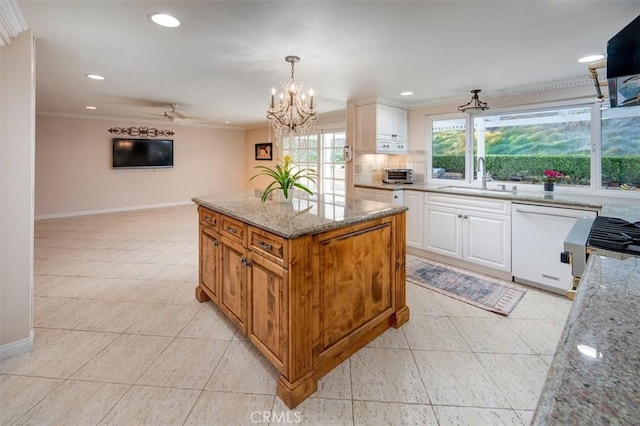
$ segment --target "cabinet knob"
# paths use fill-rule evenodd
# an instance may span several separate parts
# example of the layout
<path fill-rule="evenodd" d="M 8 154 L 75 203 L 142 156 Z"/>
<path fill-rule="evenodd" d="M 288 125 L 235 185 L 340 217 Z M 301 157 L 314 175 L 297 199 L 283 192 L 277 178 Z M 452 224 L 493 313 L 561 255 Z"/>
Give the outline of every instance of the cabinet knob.
<path fill-rule="evenodd" d="M 216 240 L 214 241 L 213 242 L 213 246 L 215 247 L 219 246 L 219 242 Z"/>
<path fill-rule="evenodd" d="M 468 215 L 463 215 L 463 219 L 468 219 Z"/>
<path fill-rule="evenodd" d="M 457 216 L 458 218 L 462 218 L 462 214 L 458 213 Z"/>
<path fill-rule="evenodd" d="M 250 262 L 247 258 L 243 257 L 241 259 L 241 264 L 246 267 L 250 266 L 251 263 Z"/>
<path fill-rule="evenodd" d="M 236 235 L 237 231 L 235 228 L 228 226 L 226 227 L 226 231 L 231 233 Z"/>

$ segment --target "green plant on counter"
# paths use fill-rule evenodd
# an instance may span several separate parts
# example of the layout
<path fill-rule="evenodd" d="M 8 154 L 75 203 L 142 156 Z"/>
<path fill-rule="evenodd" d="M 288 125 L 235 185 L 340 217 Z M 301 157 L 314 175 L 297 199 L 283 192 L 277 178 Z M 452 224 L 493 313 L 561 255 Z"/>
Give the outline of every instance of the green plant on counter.
<path fill-rule="evenodd" d="M 285 155 L 282 164 L 278 164 L 273 168 L 265 166 L 255 166 L 254 168 L 261 171 L 249 179 L 250 181 L 257 177 L 262 175 L 271 177 L 274 181 L 267 186 L 262 194 L 261 201 L 264 202 L 268 199 L 269 194 L 275 190 L 281 189 L 285 198 L 288 198 L 290 192 L 294 187 L 302 190 L 310 194 L 314 194 L 311 190 L 299 182 L 300 179 L 306 178 L 315 183 L 316 173 L 314 169 L 306 169 L 294 170 L 296 169 L 289 155 Z"/>

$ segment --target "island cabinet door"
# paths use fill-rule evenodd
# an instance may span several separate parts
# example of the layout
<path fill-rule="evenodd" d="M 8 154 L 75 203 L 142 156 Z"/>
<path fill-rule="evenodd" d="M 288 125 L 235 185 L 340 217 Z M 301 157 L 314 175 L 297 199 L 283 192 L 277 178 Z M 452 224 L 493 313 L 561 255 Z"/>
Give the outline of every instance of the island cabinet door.
<path fill-rule="evenodd" d="M 220 238 L 221 260 L 221 274 L 219 296 L 219 306 L 228 317 L 246 334 L 247 304 L 247 271 L 249 262 L 246 249 L 241 245 L 223 236 Z"/>
<path fill-rule="evenodd" d="M 323 234 L 319 242 L 319 315 L 320 325 L 319 330 L 320 358 L 336 356 L 353 337 L 352 333 L 359 329 L 362 333 L 393 313 L 395 303 L 394 282 L 396 261 L 393 223 L 389 220 L 377 220 L 345 230 L 339 230 Z"/>
<path fill-rule="evenodd" d="M 288 304 L 286 286 L 288 279 L 288 271 L 281 266 L 263 256 L 252 252 L 248 284 L 249 302 L 249 313 L 247 327 L 247 333 L 251 341 L 281 372 L 285 371 L 287 351 L 286 347 L 288 339 L 288 315 L 287 308 Z"/>
<path fill-rule="evenodd" d="M 207 290 L 207 295 L 211 298 L 214 303 L 218 303 L 219 280 L 220 268 L 220 238 L 218 234 L 201 225 L 200 228 L 200 265 L 199 276 L 200 286 Z"/>

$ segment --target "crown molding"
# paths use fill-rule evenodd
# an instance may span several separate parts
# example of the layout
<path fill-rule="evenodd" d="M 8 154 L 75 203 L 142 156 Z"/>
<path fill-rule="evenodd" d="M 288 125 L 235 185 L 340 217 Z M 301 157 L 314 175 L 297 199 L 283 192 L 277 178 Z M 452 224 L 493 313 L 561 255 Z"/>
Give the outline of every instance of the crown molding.
<path fill-rule="evenodd" d="M 593 86 L 593 81 L 588 77 L 576 78 L 556 81 L 507 89 L 485 92 L 484 89 L 481 95 L 483 99 L 499 98 L 540 92 L 586 86 Z M 430 107 L 464 103 L 469 101 L 469 96 L 462 98 L 446 98 L 437 100 L 414 103 L 409 105 L 408 109 L 418 109 Z"/>
<path fill-rule="evenodd" d="M 15 0 L 0 0 L 0 48 L 10 44 L 10 39 L 17 37 L 20 32 L 28 30 L 28 27 L 20 10 Z"/>
<path fill-rule="evenodd" d="M 148 126 L 151 125 L 157 126 L 161 125 L 168 126 L 173 126 L 173 130 L 175 131 L 181 127 L 194 127 L 218 129 L 231 130 L 246 130 L 242 127 L 215 124 L 197 123 L 190 122 L 186 120 L 172 122 L 161 119 L 156 120 L 152 119 L 146 119 L 125 117 L 93 115 L 91 116 L 79 114 L 63 113 L 41 111 L 37 111 L 35 116 L 66 118 L 72 118 L 88 120 L 111 121 L 124 121 L 128 123 L 144 125 Z"/>

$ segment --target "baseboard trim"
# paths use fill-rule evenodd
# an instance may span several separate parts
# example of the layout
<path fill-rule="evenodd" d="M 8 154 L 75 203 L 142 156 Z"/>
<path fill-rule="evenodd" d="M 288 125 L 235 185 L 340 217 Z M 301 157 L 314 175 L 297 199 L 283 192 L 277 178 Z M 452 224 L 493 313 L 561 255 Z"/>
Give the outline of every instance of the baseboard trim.
<path fill-rule="evenodd" d="M 0 360 L 24 353 L 29 351 L 33 348 L 34 336 L 34 331 L 35 330 L 31 329 L 29 337 L 13 342 L 0 346 Z"/>
<path fill-rule="evenodd" d="M 192 201 L 182 201 L 179 202 L 156 204 L 136 206 L 124 207 L 119 208 L 103 209 L 83 211 L 63 213 L 43 215 L 39 215 L 35 216 L 35 220 L 49 219 L 71 217 L 89 215 L 119 212 L 139 210 L 158 208 L 169 207 L 192 204 Z"/>
<path fill-rule="evenodd" d="M 409 254 L 449 265 L 474 272 L 483 274 L 507 281 L 512 281 L 512 274 L 509 272 L 498 270 L 453 258 L 424 250 L 411 247 L 407 247 L 407 254 Z"/>

